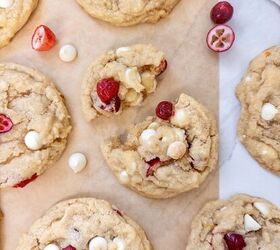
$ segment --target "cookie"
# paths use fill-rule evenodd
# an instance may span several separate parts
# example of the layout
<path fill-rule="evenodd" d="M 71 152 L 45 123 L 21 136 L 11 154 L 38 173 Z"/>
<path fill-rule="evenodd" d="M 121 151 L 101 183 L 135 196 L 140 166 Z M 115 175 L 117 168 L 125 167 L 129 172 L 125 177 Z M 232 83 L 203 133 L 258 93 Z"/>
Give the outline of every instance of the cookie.
<path fill-rule="evenodd" d="M 63 98 L 52 82 L 40 73 L 38 71 L 15 64 L 0 64 L 0 168 L 0 187 L 23 187 L 40 175 L 60 157 L 66 146 L 68 134 L 71 132 L 70 118 L 69 114 L 65 106 Z"/>
<path fill-rule="evenodd" d="M 263 199 L 259 198 L 251 197 L 247 195 L 237 195 L 228 200 L 220 200 L 211 202 L 205 205 L 193 221 L 191 228 L 191 232 L 186 250 L 210 250 L 214 249 L 221 250 L 227 249 L 232 250 L 251 250 L 262 249 L 273 250 L 279 249 L 280 235 L 280 210 L 273 204 Z"/>
<path fill-rule="evenodd" d="M 264 167 L 279 175 L 280 175 L 280 92 L 280 45 L 266 50 L 258 56 L 251 62 L 248 70 L 241 82 L 238 86 L 236 92 L 241 104 L 241 114 L 238 129 L 240 140 L 254 158 Z"/>
<path fill-rule="evenodd" d="M 38 2 L 38 0 L 0 0 L 0 48 L 6 46 L 18 31 L 22 28 L 29 18 L 31 14 L 36 7 Z"/>
<path fill-rule="evenodd" d="M 141 105 L 144 99 L 156 90 L 157 84 L 156 77 L 165 71 L 167 66 L 167 62 L 163 53 L 150 45 L 140 44 L 128 47 L 123 47 L 108 52 L 104 55 L 100 56 L 97 60 L 90 65 L 82 83 L 81 99 L 82 103 L 82 110 L 86 119 L 90 121 L 99 116 L 111 116 L 118 115 L 128 107 Z"/>
<path fill-rule="evenodd" d="M 109 166 L 122 184 L 147 197 L 154 198 L 168 198 L 198 187 L 206 178 L 209 174 L 217 165 L 218 151 L 218 137 L 216 123 L 210 114 L 204 107 L 191 97 L 185 94 L 181 94 L 175 105 L 169 102 L 161 102 L 157 108 L 157 115 L 161 117 L 148 117 L 142 122 L 134 126 L 128 131 L 126 135 L 109 139 L 102 147 L 103 154 Z"/>
<path fill-rule="evenodd" d="M 118 1 L 112 0 L 76 0 L 86 12 L 90 15 L 96 18 L 110 23 L 114 25 L 121 26 L 129 26 L 134 25 L 140 23 L 155 23 L 161 19 L 169 14 L 175 6 L 180 0 L 122 0 Z"/>
<path fill-rule="evenodd" d="M 110 205 L 107 201 L 99 200 L 92 198 L 80 198 L 61 202 L 54 206 L 42 217 L 33 224 L 30 229 L 20 240 L 16 249 L 17 250 L 43 249 L 48 250 L 76 250 L 86 249 L 93 250 L 97 249 L 124 250 L 151 250 L 152 248 L 143 230 L 132 220 L 121 211 L 115 207 Z"/>

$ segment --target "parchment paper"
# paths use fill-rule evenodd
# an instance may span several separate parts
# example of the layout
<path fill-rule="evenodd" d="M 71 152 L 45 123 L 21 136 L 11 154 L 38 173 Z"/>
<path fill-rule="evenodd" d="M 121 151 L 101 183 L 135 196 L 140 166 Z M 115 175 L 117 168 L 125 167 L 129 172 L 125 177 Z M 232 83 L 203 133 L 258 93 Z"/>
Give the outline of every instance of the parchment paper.
<path fill-rule="evenodd" d="M 68 198 L 82 196 L 91 196 L 108 200 L 123 210 L 143 227 L 156 250 L 184 250 L 187 242 L 187 238 L 191 219 L 206 201 L 218 197 L 218 183 L 217 172 L 211 175 L 203 185 L 198 189 L 168 200 L 153 200 L 144 198 L 120 185 L 104 162 L 99 147 L 103 139 L 115 133 L 123 132 L 131 123 L 142 120 L 145 116 L 152 113 L 157 102 L 164 99 L 174 100 L 182 91 L 192 95 L 209 108 L 213 113 L 218 114 L 218 57 L 208 50 L 205 43 L 205 37 L 207 32 L 212 25 L 209 18 L 209 11 L 215 0 L 182 0 L 169 17 L 154 25 L 145 24 L 127 28 L 117 28 L 91 18 L 79 8 L 74 0 L 41 0 L 38 8 L 27 25 L 21 30 L 9 46 L 0 50 L 0 61 L 10 61 L 37 68 L 53 80 L 65 96 L 66 102 L 72 115 L 73 131 L 70 137 L 68 146 L 63 156 L 58 163 L 34 182 L 23 189 L 12 189 L 0 190 L 1 208 L 4 214 L 1 233 L 1 250 L 14 250 L 21 234 L 28 230 L 33 221 L 39 217 L 51 206 L 58 201 Z M 107 50 L 135 43 L 152 43 L 166 53 L 169 63 L 169 67 L 160 84 L 158 91 L 147 99 L 142 108 L 133 108 L 119 117 L 110 120 L 102 118 L 90 124 L 85 121 L 80 111 L 80 85 L 82 77 L 89 63 L 99 55 Z M 54 30 L 59 40 L 55 48 L 48 52 L 38 53 L 32 50 L 30 44 L 31 36 L 36 26 L 42 24 L 46 24 Z M 67 165 L 68 157 L 72 152 L 84 152 L 88 158 L 88 167 L 81 173 L 76 176 Z M 61 62 L 58 57 L 58 52 L 61 45 L 66 43 L 72 43 L 79 49 L 79 58 L 74 62 L 69 64 Z"/>

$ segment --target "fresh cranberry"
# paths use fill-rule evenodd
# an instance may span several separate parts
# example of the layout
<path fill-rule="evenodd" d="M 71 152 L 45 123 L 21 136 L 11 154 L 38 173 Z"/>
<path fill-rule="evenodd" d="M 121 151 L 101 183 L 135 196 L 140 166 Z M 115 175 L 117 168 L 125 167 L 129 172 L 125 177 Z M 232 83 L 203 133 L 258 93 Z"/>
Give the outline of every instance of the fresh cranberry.
<path fill-rule="evenodd" d="M 97 84 L 97 93 L 99 97 L 101 100 L 102 101 L 106 103 L 110 102 L 112 99 L 118 95 L 119 87 L 120 83 L 111 78 L 107 79 L 104 79 L 100 80 Z"/>
<path fill-rule="evenodd" d="M 242 235 L 236 233 L 230 232 L 231 233 L 227 233 L 224 237 L 224 239 L 227 245 L 228 249 L 229 250 L 242 250 L 245 246 L 246 248 L 246 244 Z"/>
<path fill-rule="evenodd" d="M 163 101 L 159 103 L 156 108 L 156 115 L 160 118 L 164 120 L 168 120 L 173 114 L 173 104 L 171 102 L 165 101 Z"/>
<path fill-rule="evenodd" d="M 234 42 L 235 38 L 235 34 L 231 27 L 230 27 L 226 25 L 217 25 L 208 32 L 207 37 L 207 44 L 210 49 L 216 52 L 223 52 L 229 50 L 232 46 Z"/>
<path fill-rule="evenodd" d="M 13 124 L 10 118 L 3 114 L 0 114 L 0 134 L 3 133 L 5 133 L 11 130 L 13 126 Z"/>
<path fill-rule="evenodd" d="M 102 109 L 105 111 L 109 112 L 116 113 L 119 111 L 121 105 L 121 101 L 119 97 L 117 96 L 115 97 L 113 97 L 111 101 L 108 103 L 102 103 L 100 107 Z"/>
<path fill-rule="evenodd" d="M 154 173 L 159 166 L 160 168 L 160 160 L 157 156 L 157 158 L 155 158 L 147 162 L 146 162 L 149 166 L 146 173 L 146 177 L 153 176 L 154 174 Z"/>
<path fill-rule="evenodd" d="M 50 28 L 44 25 L 41 25 L 36 28 L 32 37 L 32 48 L 37 51 L 46 51 L 50 49 L 55 45 L 56 39 L 55 35 Z"/>
<path fill-rule="evenodd" d="M 26 186 L 28 184 L 35 180 L 38 176 L 35 172 L 35 174 L 33 176 L 28 179 L 22 181 L 14 185 L 14 188 L 22 188 Z"/>
<path fill-rule="evenodd" d="M 163 73 L 167 68 L 168 64 L 167 60 L 163 59 L 165 60 L 162 60 L 160 64 L 156 69 L 157 75 L 159 75 Z"/>
<path fill-rule="evenodd" d="M 76 248 L 70 245 L 64 248 L 61 249 L 63 250 L 76 250 Z"/>
<path fill-rule="evenodd" d="M 232 18 L 234 10 L 232 5 L 228 2 L 226 1 L 223 1 L 219 2 L 212 8 L 211 13 L 210 15 L 213 22 L 217 24 L 223 24 L 227 22 Z"/>

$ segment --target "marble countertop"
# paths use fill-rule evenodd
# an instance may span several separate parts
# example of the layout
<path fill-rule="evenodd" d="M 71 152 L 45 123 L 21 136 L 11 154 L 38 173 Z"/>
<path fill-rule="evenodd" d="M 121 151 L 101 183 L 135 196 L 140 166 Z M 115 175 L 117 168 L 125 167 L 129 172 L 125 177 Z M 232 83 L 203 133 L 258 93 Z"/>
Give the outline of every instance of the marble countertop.
<path fill-rule="evenodd" d="M 220 56 L 220 130 L 221 134 L 220 183 L 220 198 L 227 198 L 232 195 L 240 192 L 262 197 L 270 200 L 280 206 L 280 178 L 263 169 L 249 154 L 246 150 L 240 143 L 236 134 L 237 126 L 237 122 L 239 118 L 240 108 L 239 102 L 235 96 L 235 88 L 238 83 L 247 69 L 249 62 L 258 54 L 267 48 L 280 43 L 280 7 L 271 1 L 267 0 L 230 0 L 235 9 L 234 17 L 228 25 L 232 26 L 236 34 L 236 40 L 233 48 Z"/>

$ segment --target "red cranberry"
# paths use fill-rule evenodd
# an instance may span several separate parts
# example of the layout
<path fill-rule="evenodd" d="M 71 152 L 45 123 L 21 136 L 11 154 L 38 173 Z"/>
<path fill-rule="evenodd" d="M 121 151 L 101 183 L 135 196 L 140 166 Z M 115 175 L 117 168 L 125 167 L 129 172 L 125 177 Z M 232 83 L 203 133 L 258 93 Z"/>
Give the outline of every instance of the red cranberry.
<path fill-rule="evenodd" d="M 245 246 L 246 248 L 246 244 L 242 235 L 236 233 L 230 232 L 231 233 L 227 233 L 224 237 L 224 239 L 226 243 L 229 250 L 242 250 Z"/>
<path fill-rule="evenodd" d="M 54 33 L 53 33 L 51 29 L 44 25 L 41 25 L 37 27 L 32 37 L 32 48 L 37 51 L 46 51 L 50 49 L 54 46 L 56 42 L 56 38 Z"/>
<path fill-rule="evenodd" d="M 160 168 L 160 160 L 157 156 L 157 158 L 155 158 L 147 162 L 146 162 L 149 166 L 146 173 L 146 177 L 153 176 L 154 174 L 154 173 L 159 166 Z"/>
<path fill-rule="evenodd" d="M 28 184 L 35 180 L 38 176 L 35 172 L 35 174 L 33 176 L 28 179 L 24 180 L 20 182 L 15 185 L 14 184 L 14 188 L 22 188 L 26 186 Z"/>
<path fill-rule="evenodd" d="M 100 80 L 97 84 L 97 93 L 99 97 L 101 100 L 102 101 L 106 103 L 110 102 L 112 99 L 118 95 L 119 87 L 120 83 L 111 78 L 107 79 L 104 79 Z"/>
<path fill-rule="evenodd" d="M 232 18 L 234 10 L 232 6 L 229 2 L 225 1 L 220 1 L 222 2 L 219 2 L 212 8 L 211 13 L 210 15 L 213 22 L 217 24 L 223 24 L 227 22 Z"/>
<path fill-rule="evenodd" d="M 108 103 L 102 103 L 100 107 L 102 109 L 105 111 L 109 112 L 116 113 L 119 111 L 121 105 L 121 101 L 119 97 L 117 96 L 115 97 L 113 97 L 111 101 Z"/>
<path fill-rule="evenodd" d="M 157 75 L 160 75 L 161 74 L 167 69 L 168 63 L 166 59 L 162 60 L 160 64 L 156 69 Z"/>
<path fill-rule="evenodd" d="M 160 102 L 157 106 L 156 111 L 156 115 L 160 118 L 164 120 L 168 120 L 173 114 L 173 104 L 171 102 L 165 101 Z"/>
<path fill-rule="evenodd" d="M 0 133 L 5 133 L 11 130 L 13 126 L 13 124 L 10 118 L 3 114 L 0 114 Z"/>
<path fill-rule="evenodd" d="M 61 250 L 76 250 L 76 248 L 70 245 L 66 247 Z"/>

